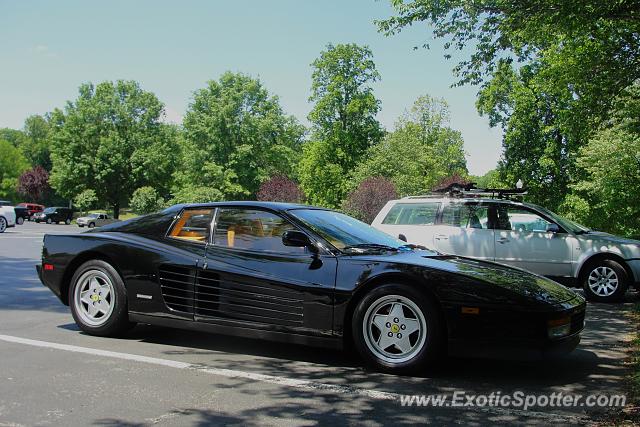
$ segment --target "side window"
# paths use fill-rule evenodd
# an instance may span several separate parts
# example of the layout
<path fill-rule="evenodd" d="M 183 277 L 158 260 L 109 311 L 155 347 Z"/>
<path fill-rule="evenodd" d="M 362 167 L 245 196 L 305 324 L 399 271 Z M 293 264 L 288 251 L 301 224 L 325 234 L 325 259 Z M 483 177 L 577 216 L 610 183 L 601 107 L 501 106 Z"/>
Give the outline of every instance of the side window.
<path fill-rule="evenodd" d="M 510 208 L 503 208 L 498 210 L 498 222 L 500 229 L 521 232 L 546 232 L 551 223 L 532 211 L 525 209 L 508 207 Z"/>
<path fill-rule="evenodd" d="M 382 224 L 396 225 L 434 225 L 440 204 L 440 202 L 425 202 L 423 203 L 399 203 L 393 206 L 382 222 Z"/>
<path fill-rule="evenodd" d="M 488 207 L 475 204 L 452 203 L 443 207 L 442 221 L 443 225 L 472 229 L 490 229 L 488 215 L 489 217 Z"/>
<path fill-rule="evenodd" d="M 209 234 L 210 226 L 212 219 L 213 208 L 206 209 L 194 209 L 184 210 L 173 226 L 169 234 L 170 237 L 185 240 L 197 242 L 204 244 L 207 242 Z"/>
<path fill-rule="evenodd" d="M 214 245 L 222 247 L 236 248 L 249 250 L 285 253 L 296 253 L 301 254 L 306 252 L 306 248 L 284 246 L 282 242 L 282 235 L 285 231 L 297 229 L 293 225 L 281 217 L 266 211 L 230 208 L 224 208 L 219 210 L 216 221 L 214 240 Z"/>

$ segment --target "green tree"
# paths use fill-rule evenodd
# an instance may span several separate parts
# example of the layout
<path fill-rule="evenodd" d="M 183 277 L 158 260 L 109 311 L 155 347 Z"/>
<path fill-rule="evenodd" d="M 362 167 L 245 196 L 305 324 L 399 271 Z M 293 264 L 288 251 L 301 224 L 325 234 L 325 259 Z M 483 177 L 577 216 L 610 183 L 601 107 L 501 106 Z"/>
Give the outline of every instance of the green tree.
<path fill-rule="evenodd" d="M 53 166 L 50 178 L 51 186 L 64 196 L 70 198 L 86 189 L 94 190 L 99 202 L 112 207 L 114 217 L 118 219 L 120 206 L 128 201 L 135 189 L 148 184 L 153 184 L 155 188 L 168 192 L 176 162 L 177 146 L 173 129 L 160 122 L 164 106 L 152 93 L 145 91 L 134 81 L 102 82 L 96 86 L 85 84 L 80 87 L 79 96 L 76 101 L 67 103 L 64 111 L 56 110 L 52 115 L 51 157 Z"/>
<path fill-rule="evenodd" d="M 0 140 L 4 140 L 10 143 L 15 147 L 19 147 L 24 141 L 26 139 L 26 135 L 22 131 L 8 128 L 2 128 L 0 131 Z"/>
<path fill-rule="evenodd" d="M 51 127 L 48 116 L 32 115 L 25 120 L 24 127 L 25 140 L 19 145 L 26 157 L 33 166 L 42 166 L 46 171 L 51 171 L 51 163 L 49 145 L 49 135 Z"/>
<path fill-rule="evenodd" d="M 481 176 L 471 176 L 470 180 L 476 183 L 477 188 L 490 188 L 494 189 L 499 188 L 508 188 L 501 180 L 499 171 L 496 169 L 492 169 L 487 172 Z"/>
<path fill-rule="evenodd" d="M 96 206 L 98 199 L 95 191 L 91 189 L 87 189 L 79 193 L 73 200 L 74 206 L 78 208 L 81 212 L 85 212 Z"/>
<path fill-rule="evenodd" d="M 577 164 L 582 173 L 582 178 L 572 186 L 572 193 L 566 199 L 562 207 L 563 212 L 573 219 L 598 229 L 629 236 L 640 236 L 640 156 L 640 84 L 636 84 L 624 92 L 615 102 L 614 107 L 610 114 L 611 118 L 591 139 L 588 144 L 579 150 Z"/>
<path fill-rule="evenodd" d="M 370 147 L 364 160 L 357 166 L 352 174 L 353 178 L 351 183 L 353 188 L 368 178 L 380 176 L 390 178 L 401 196 L 428 193 L 438 181 L 453 174 L 468 175 L 462 137 L 459 132 L 450 128 L 448 107 L 445 101 L 422 95 L 415 103 L 398 121 L 393 132 L 387 134 L 381 143 Z"/>
<path fill-rule="evenodd" d="M 312 64 L 313 69 L 310 101 L 315 104 L 308 117 L 313 126 L 311 146 L 305 148 L 300 170 L 300 179 L 301 185 L 310 202 L 338 208 L 347 191 L 346 177 L 360 161 L 369 147 L 379 142 L 383 135 L 382 127 L 375 117 L 380 108 L 380 101 L 375 98 L 371 85 L 380 78 L 372 58 L 372 54 L 369 48 L 351 44 L 329 45 Z"/>
<path fill-rule="evenodd" d="M 137 214 L 146 214 L 158 211 L 163 207 L 164 201 L 153 187 L 149 186 L 143 186 L 134 191 L 129 203 L 129 207 Z"/>
<path fill-rule="evenodd" d="M 0 139 L 0 198 L 4 199 L 13 200 L 17 199 L 18 195 L 17 186 L 18 188 L 18 180 L 21 174 L 29 168 L 29 163 L 24 157 L 20 150 L 13 146 L 10 142 Z"/>
<path fill-rule="evenodd" d="M 269 94 L 260 81 L 240 73 L 225 72 L 218 81 L 209 81 L 206 88 L 196 91 L 184 119 L 185 154 L 173 194 L 180 194 L 180 199 L 191 194 L 219 199 L 238 198 L 242 199 L 256 194 L 261 183 L 274 174 L 290 174 L 298 160 L 304 129 L 292 116 L 284 114 L 277 97 Z M 198 190 L 199 187 L 210 187 L 210 190 Z"/>

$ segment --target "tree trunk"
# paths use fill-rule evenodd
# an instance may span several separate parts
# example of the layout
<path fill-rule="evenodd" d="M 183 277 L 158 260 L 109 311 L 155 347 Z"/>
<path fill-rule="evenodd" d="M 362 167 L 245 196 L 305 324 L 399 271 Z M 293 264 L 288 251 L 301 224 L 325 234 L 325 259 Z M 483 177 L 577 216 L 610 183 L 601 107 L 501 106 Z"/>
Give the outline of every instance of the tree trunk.
<path fill-rule="evenodd" d="M 119 202 L 113 205 L 113 218 L 115 219 L 119 219 L 119 216 L 120 206 Z"/>

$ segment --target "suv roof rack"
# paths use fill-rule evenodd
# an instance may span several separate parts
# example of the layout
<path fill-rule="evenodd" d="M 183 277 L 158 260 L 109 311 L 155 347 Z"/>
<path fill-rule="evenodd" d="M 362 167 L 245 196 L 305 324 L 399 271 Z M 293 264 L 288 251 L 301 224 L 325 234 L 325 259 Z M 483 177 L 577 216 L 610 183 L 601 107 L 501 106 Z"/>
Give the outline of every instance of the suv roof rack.
<path fill-rule="evenodd" d="M 432 194 L 426 195 L 404 197 L 404 199 L 432 198 L 445 196 L 458 198 L 467 197 L 502 199 L 510 200 L 515 197 L 521 197 L 527 194 L 527 190 L 523 188 L 509 189 L 497 189 L 485 188 L 487 189 L 476 188 L 476 183 L 461 184 L 455 183 L 439 189 L 433 190 Z"/>

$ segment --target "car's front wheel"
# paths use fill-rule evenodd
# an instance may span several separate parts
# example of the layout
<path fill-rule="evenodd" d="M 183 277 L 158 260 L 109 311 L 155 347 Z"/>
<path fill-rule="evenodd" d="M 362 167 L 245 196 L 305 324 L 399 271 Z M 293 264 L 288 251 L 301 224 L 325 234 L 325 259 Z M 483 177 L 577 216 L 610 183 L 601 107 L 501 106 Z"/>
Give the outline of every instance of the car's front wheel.
<path fill-rule="evenodd" d="M 22 217 L 18 217 L 16 220 L 16 221 L 18 225 L 22 225 L 24 222 L 24 218 Z"/>
<path fill-rule="evenodd" d="M 118 272 L 107 262 L 100 260 L 91 260 L 81 265 L 74 274 L 69 289 L 69 301 L 72 314 L 77 325 L 84 331 L 92 335 L 105 336 L 117 336 L 131 327 L 128 317 L 126 288 Z"/>
<path fill-rule="evenodd" d="M 358 303 L 352 319 L 352 332 L 355 346 L 366 363 L 380 370 L 396 373 L 411 373 L 427 367 L 435 362 L 443 352 L 442 331 L 442 323 L 438 308 L 429 297 L 415 289 L 403 284 L 387 284 L 375 288 Z"/>
<path fill-rule="evenodd" d="M 52 224 L 52 220 L 51 218 L 47 218 L 46 223 L 48 224 Z"/>
<path fill-rule="evenodd" d="M 609 259 L 603 259 L 589 264 L 586 268 L 583 277 L 583 286 L 586 298 L 591 301 L 602 302 L 619 302 L 623 299 L 628 287 L 629 279 L 628 275 L 624 267 L 617 262 Z"/>
<path fill-rule="evenodd" d="M 4 217 L 0 217 L 0 233 L 5 233 L 3 232 L 7 229 L 7 225 L 8 225 L 6 220 Z"/>
<path fill-rule="evenodd" d="M 92 222 L 88 224 L 88 228 L 93 228 L 95 227 L 95 223 Z"/>

